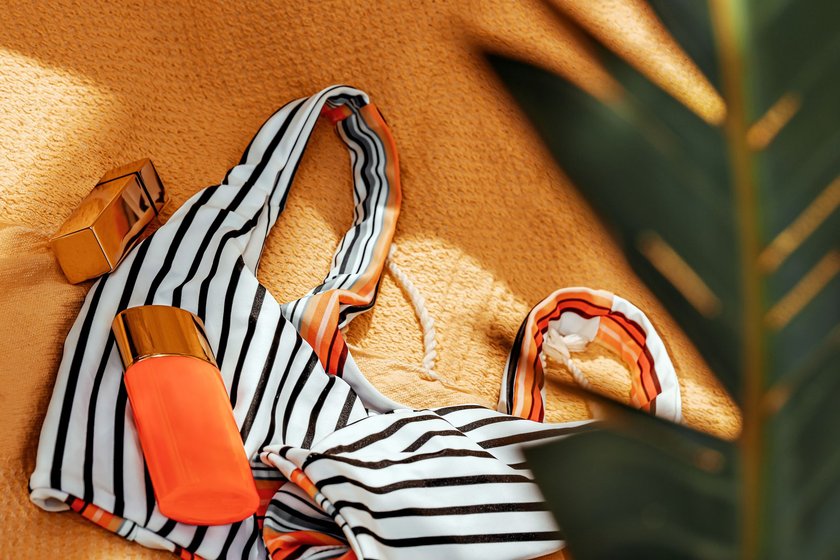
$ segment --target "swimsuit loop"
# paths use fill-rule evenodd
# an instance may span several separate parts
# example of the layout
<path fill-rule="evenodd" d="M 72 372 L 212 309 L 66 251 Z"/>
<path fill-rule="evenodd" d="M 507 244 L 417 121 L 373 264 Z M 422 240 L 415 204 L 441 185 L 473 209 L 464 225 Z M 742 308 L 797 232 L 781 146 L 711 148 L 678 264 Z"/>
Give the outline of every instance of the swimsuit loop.
<path fill-rule="evenodd" d="M 630 370 L 632 378 L 630 400 L 634 406 L 662 418 L 677 422 L 681 421 L 680 388 L 675 370 L 662 340 L 644 313 L 628 301 L 607 291 L 578 287 L 557 290 L 535 306 L 520 326 L 505 367 L 498 407 L 499 411 L 542 422 L 545 414 L 544 372 L 543 353 L 547 352 L 559 358 L 568 366 L 577 382 L 585 387 L 589 385 L 584 375 L 570 359 L 570 351 L 581 351 L 590 342 L 598 342 L 615 351 Z"/>

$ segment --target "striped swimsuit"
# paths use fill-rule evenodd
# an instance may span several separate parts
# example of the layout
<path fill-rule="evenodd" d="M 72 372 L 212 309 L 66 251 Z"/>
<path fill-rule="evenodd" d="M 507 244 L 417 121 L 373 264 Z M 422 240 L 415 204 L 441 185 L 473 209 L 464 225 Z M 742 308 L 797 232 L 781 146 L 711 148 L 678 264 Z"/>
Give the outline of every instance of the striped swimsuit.
<path fill-rule="evenodd" d="M 543 425 L 542 344 L 547 337 L 598 340 L 614 348 L 631 369 L 633 404 L 672 421 L 680 418 L 679 386 L 662 342 L 641 311 L 610 293 L 579 288 L 560 290 L 536 306 L 521 326 L 505 370 L 498 412 L 474 405 L 411 410 L 382 395 L 363 377 L 340 332 L 354 316 L 372 307 L 396 224 L 401 199 L 397 153 L 385 120 L 361 90 L 335 85 L 311 97 L 290 102 L 268 119 L 221 184 L 203 189 L 185 203 L 165 225 L 131 251 L 119 268 L 93 285 L 68 336 L 39 444 L 36 468 L 30 479 L 31 500 L 50 512 L 71 509 L 117 534 L 147 546 L 170 550 L 184 558 L 481 558 L 528 558 L 561 548 L 562 537 L 523 461 L 521 446 L 593 428 L 590 421 Z M 118 310 L 145 304 L 173 305 L 201 316 L 218 361 L 262 501 L 259 514 L 232 525 L 200 527 L 177 523 L 159 514 L 139 443 L 110 326 Z M 298 300 L 281 305 L 258 281 L 255 274 L 265 240 L 282 210 L 304 148 L 320 114 L 331 120 L 350 153 L 355 205 L 353 226 L 340 241 L 325 281 Z"/>

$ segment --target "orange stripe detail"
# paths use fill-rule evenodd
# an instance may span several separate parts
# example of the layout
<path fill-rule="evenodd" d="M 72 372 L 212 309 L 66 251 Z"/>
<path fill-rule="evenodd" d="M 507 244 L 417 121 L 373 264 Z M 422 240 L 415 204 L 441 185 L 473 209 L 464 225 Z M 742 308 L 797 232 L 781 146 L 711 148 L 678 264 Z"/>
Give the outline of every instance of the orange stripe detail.
<path fill-rule="evenodd" d="M 544 417 L 544 405 L 541 393 L 541 389 L 544 383 L 544 375 L 538 354 L 543 341 L 543 333 L 550 321 L 560 317 L 563 313 L 572 309 L 577 309 L 589 316 L 605 316 L 610 310 L 613 302 L 601 296 L 593 296 L 587 292 L 566 292 L 555 297 L 545 300 L 536 306 L 529 315 L 523 339 L 520 357 L 516 372 L 517 378 L 515 385 L 517 389 L 514 394 L 513 413 L 524 417 L 526 409 L 530 411 L 527 418 L 537 421 L 542 421 Z M 523 399 L 517 399 L 519 392 L 527 386 L 531 386 L 530 396 L 523 395 Z"/>
<path fill-rule="evenodd" d="M 262 526 L 263 520 L 271 500 L 279 489 L 287 482 L 285 480 L 269 479 L 255 479 L 256 486 L 258 495 L 260 499 L 258 508 L 255 514 L 258 520 L 258 524 Z"/>
<path fill-rule="evenodd" d="M 402 196 L 400 183 L 398 154 L 392 134 L 380 113 L 373 104 L 369 103 L 360 109 L 359 114 L 371 130 L 380 138 L 385 156 L 385 174 L 389 186 L 388 199 L 383 213 L 381 231 L 373 248 L 371 263 L 349 288 L 325 292 L 312 297 L 308 302 L 302 316 L 300 332 L 317 354 L 322 365 L 331 374 L 337 374 L 341 356 L 347 347 L 338 327 L 340 306 L 367 306 L 372 302 L 379 281 L 381 277 L 398 218 Z"/>
<path fill-rule="evenodd" d="M 263 532 L 263 539 L 266 547 L 271 557 L 275 560 L 281 560 L 287 558 L 296 553 L 301 547 L 318 546 L 347 546 L 345 543 L 331 536 L 313 531 L 297 531 L 285 533 L 279 533 L 267 527 Z M 347 558 L 356 558 L 354 555 Z"/>
<path fill-rule="evenodd" d="M 648 410 L 651 402 L 658 394 L 654 365 L 644 350 L 646 345 L 646 335 L 639 326 L 619 313 L 613 312 L 611 299 L 598 294 L 593 295 L 587 292 L 565 292 L 554 298 L 548 298 L 536 306 L 528 316 L 515 374 L 517 378 L 515 382 L 512 407 L 515 415 L 525 416 L 530 409 L 529 419 L 542 421 L 545 413 L 541 390 L 545 380 L 538 354 L 543 342 L 543 334 L 551 320 L 559 318 L 563 313 L 574 310 L 579 311 L 587 316 L 600 318 L 599 327 L 596 338 L 615 350 L 631 371 L 631 400 L 642 409 Z M 530 385 L 531 389 L 527 394 L 521 392 Z"/>
<path fill-rule="evenodd" d="M 116 533 L 119 529 L 125 520 L 93 504 L 84 502 L 83 500 L 73 497 L 69 504 L 72 510 L 88 520 L 105 529 L 111 532 Z M 175 553 L 181 558 L 185 560 L 203 560 L 201 557 L 182 548 L 176 545 Z M 138 528 L 143 528 L 138 525 Z"/>

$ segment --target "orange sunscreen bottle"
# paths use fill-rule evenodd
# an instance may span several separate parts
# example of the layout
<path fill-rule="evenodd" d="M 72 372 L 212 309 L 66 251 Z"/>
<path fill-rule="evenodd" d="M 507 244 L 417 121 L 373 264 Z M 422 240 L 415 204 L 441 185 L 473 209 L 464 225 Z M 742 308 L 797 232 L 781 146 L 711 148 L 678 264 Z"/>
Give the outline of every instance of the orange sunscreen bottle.
<path fill-rule="evenodd" d="M 195 525 L 222 525 L 242 520 L 256 512 L 259 498 L 226 390 L 200 319 L 188 311 L 169 306 L 152 305 L 129 308 L 119 313 L 111 326 L 125 369 L 125 384 L 143 452 L 160 512 L 172 520 Z"/>

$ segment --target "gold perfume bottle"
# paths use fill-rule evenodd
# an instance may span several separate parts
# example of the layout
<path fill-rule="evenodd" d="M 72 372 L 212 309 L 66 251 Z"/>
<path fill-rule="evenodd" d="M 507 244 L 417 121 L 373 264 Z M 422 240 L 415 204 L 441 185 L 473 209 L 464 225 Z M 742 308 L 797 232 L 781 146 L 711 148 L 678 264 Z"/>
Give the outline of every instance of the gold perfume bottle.
<path fill-rule="evenodd" d="M 143 159 L 109 170 L 99 181 L 50 240 L 50 244 L 66 276 L 71 283 L 77 283 L 96 277 L 114 270 L 124 256 L 140 238 L 145 228 L 159 213 L 166 201 L 165 189 L 150 159 Z"/>

